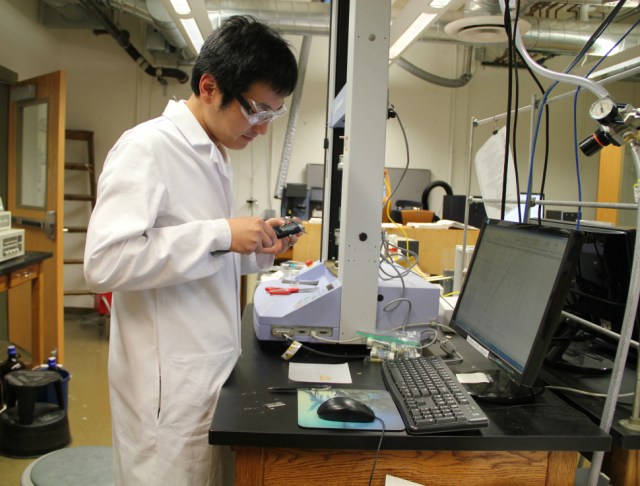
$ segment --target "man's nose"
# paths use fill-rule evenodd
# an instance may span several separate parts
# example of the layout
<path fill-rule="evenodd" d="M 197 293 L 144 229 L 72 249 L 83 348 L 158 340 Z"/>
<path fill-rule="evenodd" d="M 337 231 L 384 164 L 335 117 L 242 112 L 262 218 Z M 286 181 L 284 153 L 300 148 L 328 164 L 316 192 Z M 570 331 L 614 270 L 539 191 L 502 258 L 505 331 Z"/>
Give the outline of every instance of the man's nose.
<path fill-rule="evenodd" d="M 269 124 L 269 122 L 263 122 L 265 123 L 261 123 L 254 125 L 253 126 L 253 131 L 259 134 L 264 135 L 268 132 Z"/>

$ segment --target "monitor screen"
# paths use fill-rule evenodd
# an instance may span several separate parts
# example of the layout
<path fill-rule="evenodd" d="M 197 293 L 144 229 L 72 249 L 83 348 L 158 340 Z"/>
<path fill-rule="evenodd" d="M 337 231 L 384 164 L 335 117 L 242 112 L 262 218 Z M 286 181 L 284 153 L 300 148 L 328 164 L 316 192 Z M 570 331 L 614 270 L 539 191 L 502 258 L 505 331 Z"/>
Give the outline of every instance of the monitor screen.
<path fill-rule="evenodd" d="M 524 220 L 526 202 L 527 198 L 527 192 L 523 193 L 520 193 L 519 199 L 520 203 L 520 211 L 517 206 L 513 208 L 505 214 L 504 221 L 521 222 L 521 218 Z M 529 212 L 529 220 L 532 221 L 544 217 L 544 210 L 542 205 L 530 205 Z M 539 193 L 531 193 L 531 200 L 538 201 L 544 197 Z"/>
<path fill-rule="evenodd" d="M 578 256 L 582 234 L 578 232 L 541 226 L 536 224 L 522 224 L 493 220 L 487 220 L 476 243 L 473 257 L 452 317 L 450 325 L 477 349 L 500 364 L 517 384 L 528 386 L 533 385 L 538 375 L 550 342 L 558 322 Z"/>

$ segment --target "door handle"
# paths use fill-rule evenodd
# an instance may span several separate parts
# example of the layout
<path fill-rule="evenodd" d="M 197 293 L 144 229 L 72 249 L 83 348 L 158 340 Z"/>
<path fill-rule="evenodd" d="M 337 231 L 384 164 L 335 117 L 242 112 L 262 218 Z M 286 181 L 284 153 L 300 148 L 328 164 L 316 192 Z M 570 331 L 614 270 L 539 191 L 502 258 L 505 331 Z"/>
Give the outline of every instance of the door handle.
<path fill-rule="evenodd" d="M 43 229 L 44 233 L 50 240 L 55 241 L 56 237 L 56 211 L 47 211 L 43 220 L 13 216 L 11 221 L 15 224 L 35 228 Z"/>

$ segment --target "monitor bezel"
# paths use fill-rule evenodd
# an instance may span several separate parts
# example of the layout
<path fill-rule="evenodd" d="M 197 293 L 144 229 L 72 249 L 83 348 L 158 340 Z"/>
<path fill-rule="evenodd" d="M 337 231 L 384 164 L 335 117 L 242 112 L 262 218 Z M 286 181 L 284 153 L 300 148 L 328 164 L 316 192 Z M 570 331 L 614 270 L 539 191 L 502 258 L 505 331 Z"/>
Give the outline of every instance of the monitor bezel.
<path fill-rule="evenodd" d="M 561 314 L 578 259 L 583 235 L 580 231 L 570 230 L 530 223 L 520 223 L 491 219 L 487 219 L 482 226 L 468 270 L 449 324 L 457 333 L 465 339 L 470 338 L 482 347 L 511 377 L 519 385 L 530 386 L 534 385 L 549 349 L 550 344 L 561 318 Z M 456 320 L 459 309 L 459 304 L 463 302 L 469 276 L 473 274 L 477 254 L 482 248 L 484 234 L 491 225 L 518 231 L 525 231 L 543 233 L 568 239 L 563 257 L 551 291 L 551 297 L 548 301 L 527 360 L 521 371 L 502 356 L 487 347 L 477 332 L 460 323 Z"/>

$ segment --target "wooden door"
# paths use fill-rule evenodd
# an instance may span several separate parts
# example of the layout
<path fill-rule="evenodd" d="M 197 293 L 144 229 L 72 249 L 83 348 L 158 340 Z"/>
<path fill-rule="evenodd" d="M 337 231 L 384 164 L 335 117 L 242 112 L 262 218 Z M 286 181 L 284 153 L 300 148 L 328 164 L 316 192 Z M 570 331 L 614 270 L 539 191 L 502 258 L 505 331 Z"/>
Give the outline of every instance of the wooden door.
<path fill-rule="evenodd" d="M 64 333 L 63 272 L 64 153 L 66 101 L 66 78 L 64 72 L 59 71 L 19 82 L 11 87 L 9 109 L 8 170 L 8 209 L 12 212 L 13 227 L 25 229 L 25 247 L 27 251 L 48 251 L 54 256 L 44 262 L 44 313 L 43 348 L 45 356 L 57 352 L 59 363 L 64 361 Z M 9 292 L 9 339 L 22 348 L 30 351 L 31 336 L 29 326 L 25 324 L 30 322 L 29 288 L 23 285 Z"/>

